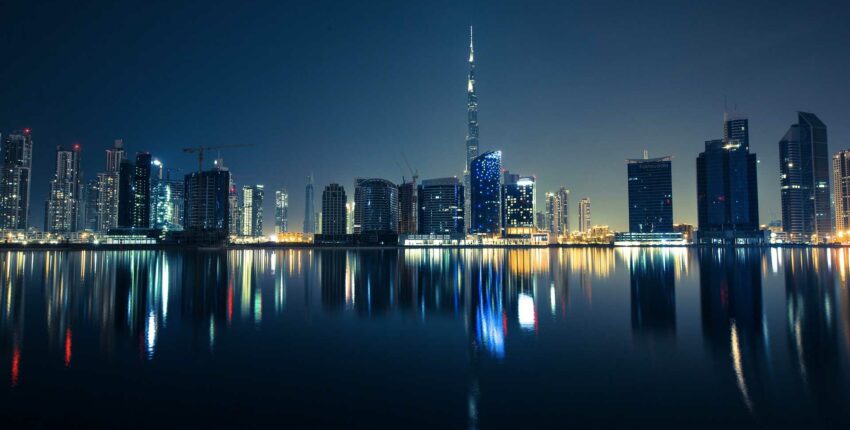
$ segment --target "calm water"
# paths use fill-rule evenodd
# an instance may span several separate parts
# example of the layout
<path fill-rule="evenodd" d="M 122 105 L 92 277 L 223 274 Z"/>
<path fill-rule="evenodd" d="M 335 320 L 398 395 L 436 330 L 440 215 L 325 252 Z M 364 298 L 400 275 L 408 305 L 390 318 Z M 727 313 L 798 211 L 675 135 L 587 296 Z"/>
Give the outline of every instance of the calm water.
<path fill-rule="evenodd" d="M 254 427 L 270 425 L 293 428 L 525 428 L 840 427 L 850 424 L 850 250 L 798 250 L 496 249 L 492 250 L 311 250 L 200 252 L 16 252 L 0 254 L 0 408 L 5 428 L 23 425 L 97 427 Z"/>

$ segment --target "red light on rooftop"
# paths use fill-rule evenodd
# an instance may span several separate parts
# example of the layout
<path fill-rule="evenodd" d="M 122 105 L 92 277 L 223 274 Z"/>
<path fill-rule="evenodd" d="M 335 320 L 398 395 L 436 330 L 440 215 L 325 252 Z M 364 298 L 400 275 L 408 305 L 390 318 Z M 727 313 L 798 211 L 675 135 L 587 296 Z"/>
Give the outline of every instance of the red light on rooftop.
<path fill-rule="evenodd" d="M 30 128 L 25 128 L 24 131 L 25 134 L 30 134 L 31 130 Z"/>

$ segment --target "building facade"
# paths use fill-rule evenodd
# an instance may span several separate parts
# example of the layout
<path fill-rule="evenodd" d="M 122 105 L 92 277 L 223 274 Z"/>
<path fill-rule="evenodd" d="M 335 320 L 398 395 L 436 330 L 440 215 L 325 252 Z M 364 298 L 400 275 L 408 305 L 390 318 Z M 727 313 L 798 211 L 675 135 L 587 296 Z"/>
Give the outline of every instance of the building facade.
<path fill-rule="evenodd" d="M 477 117 L 478 109 L 478 105 L 476 87 L 476 78 L 474 48 L 473 29 L 470 25 L 469 66 L 467 92 L 467 133 L 465 143 L 466 155 L 464 175 L 464 189 L 466 193 L 464 201 L 465 225 L 469 227 L 473 224 L 471 219 L 472 213 L 471 209 L 472 207 L 471 165 L 472 161 L 479 156 L 479 126 Z"/>
<path fill-rule="evenodd" d="M 102 232 L 106 232 L 110 229 L 118 226 L 119 210 L 119 200 L 120 166 L 126 159 L 126 154 L 123 144 L 123 140 L 118 139 L 114 141 L 113 147 L 106 150 L 106 168 L 105 172 L 98 173 L 97 178 L 98 183 L 97 218 L 97 231 Z"/>
<path fill-rule="evenodd" d="M 9 230 L 26 230 L 28 226 L 30 203 L 32 156 L 33 143 L 30 129 L 25 129 L 21 131 L 16 131 L 6 136 L 0 149 L 0 162 L 3 170 L 0 174 L 0 229 Z"/>
<path fill-rule="evenodd" d="M 263 211 L 264 189 L 264 185 L 259 185 L 243 186 L 242 213 L 242 235 L 247 236 L 258 237 L 263 235 Z"/>
<path fill-rule="evenodd" d="M 70 149 L 66 149 L 61 146 L 57 147 L 56 152 L 54 177 L 50 184 L 50 193 L 46 203 L 45 216 L 45 231 L 52 233 L 71 233 L 79 230 L 79 212 L 81 205 L 81 148 L 79 144 L 74 144 Z"/>
<path fill-rule="evenodd" d="M 336 183 L 332 183 L 325 188 L 322 195 L 321 234 L 328 236 L 341 236 L 346 234 L 347 220 L 347 214 L 346 205 L 347 199 L 344 187 Z"/>
<path fill-rule="evenodd" d="M 152 158 L 150 153 L 146 152 L 141 152 L 136 154 L 136 162 L 134 167 L 132 183 L 133 183 L 132 196 L 132 227 L 141 229 L 150 228 L 151 222 L 151 184 Z"/>
<path fill-rule="evenodd" d="M 288 231 L 288 203 L 289 197 L 288 192 L 285 188 L 275 191 L 275 233 L 283 233 Z"/>
<path fill-rule="evenodd" d="M 724 119 L 724 139 L 705 141 L 705 151 L 699 154 L 696 162 L 697 172 L 697 194 L 699 243 L 727 244 L 760 242 L 758 207 L 757 164 L 756 155 L 749 152 L 748 121 L 744 118 Z"/>
<path fill-rule="evenodd" d="M 473 159 L 470 164 L 471 210 L 471 220 L 470 233 L 479 234 L 495 234 L 500 233 L 501 203 L 501 189 L 500 185 L 502 160 L 501 151 L 488 151 Z"/>
<path fill-rule="evenodd" d="M 134 190 L 134 174 L 135 168 L 129 160 L 124 159 L 119 163 L 118 178 L 118 203 L 117 228 L 129 228 L 133 227 L 135 201 Z"/>
<path fill-rule="evenodd" d="M 582 233 L 589 233 L 592 227 L 591 214 L 591 203 L 589 198 L 585 197 L 579 201 L 579 231 Z"/>
<path fill-rule="evenodd" d="M 185 197 L 184 206 L 185 210 L 184 219 L 184 229 L 195 231 L 214 231 L 226 234 L 229 230 L 230 224 L 229 192 L 231 183 L 230 172 L 225 169 L 216 169 L 211 171 L 193 172 L 185 176 L 184 185 Z"/>
<path fill-rule="evenodd" d="M 416 234 L 418 229 L 418 197 L 417 178 L 415 175 L 412 180 L 408 182 L 403 179 L 402 183 L 399 187 L 399 227 L 398 232 L 401 234 Z"/>
<path fill-rule="evenodd" d="M 524 229 L 525 234 L 529 234 L 531 229 L 535 224 L 535 215 L 536 211 L 535 198 L 535 178 L 532 176 L 520 176 L 506 172 L 503 176 L 503 183 L 501 191 L 501 200 L 502 218 L 501 222 L 503 235 L 507 235 L 516 234 L 516 229 Z"/>
<path fill-rule="evenodd" d="M 823 241 L 832 234 L 829 181 L 829 161 L 826 126 L 815 114 L 798 111 L 798 122 L 790 127 L 779 143 L 781 202 L 783 231 L 787 234 L 790 241 L 798 242 Z"/>
<path fill-rule="evenodd" d="M 657 158 L 631 159 L 627 161 L 628 181 L 629 229 L 630 233 L 664 233 L 673 231 L 673 208 L 671 162 L 671 156 Z"/>
<path fill-rule="evenodd" d="M 560 224 L 562 217 L 561 212 L 561 205 L 559 199 L 559 195 L 556 193 L 548 192 L 545 194 L 544 213 L 544 222 L 541 227 L 545 229 L 555 236 L 560 235 L 561 228 Z"/>
<path fill-rule="evenodd" d="M 372 178 L 370 179 L 357 179 L 355 190 L 355 209 L 354 234 L 373 233 L 398 233 L 398 188 L 392 182 L 382 179 Z"/>
<path fill-rule="evenodd" d="M 835 223 L 836 235 L 844 241 L 850 238 L 850 150 L 842 150 L 833 155 L 833 182 L 835 213 Z"/>
<path fill-rule="evenodd" d="M 463 186 L 456 177 L 443 178 L 424 180 L 418 188 L 419 205 L 418 234 L 454 234 L 463 235 L 465 231 L 464 203 L 465 195 Z"/>
<path fill-rule="evenodd" d="M 568 236 L 570 233 L 570 208 L 569 204 L 570 190 L 565 187 L 561 187 L 557 192 L 558 201 L 560 205 L 560 213 L 561 217 L 558 223 L 559 226 L 558 235 Z"/>
<path fill-rule="evenodd" d="M 305 214 L 303 224 L 303 233 L 316 233 L 316 225 L 314 201 L 314 191 L 313 178 L 312 174 L 307 177 L 305 200 Z"/>

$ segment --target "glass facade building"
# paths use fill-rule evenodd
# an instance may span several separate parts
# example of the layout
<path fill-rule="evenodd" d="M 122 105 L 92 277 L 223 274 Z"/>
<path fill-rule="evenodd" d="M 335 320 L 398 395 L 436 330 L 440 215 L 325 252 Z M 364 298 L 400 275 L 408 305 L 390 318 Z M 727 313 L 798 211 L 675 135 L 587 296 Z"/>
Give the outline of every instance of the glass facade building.
<path fill-rule="evenodd" d="M 344 187 L 333 182 L 324 189 L 322 196 L 321 231 L 324 236 L 340 236 L 346 234 L 347 220 L 347 212 L 346 205 L 347 199 Z"/>
<path fill-rule="evenodd" d="M 133 205 L 132 226 L 136 228 L 149 228 L 150 224 L 151 216 L 150 212 L 151 208 L 151 174 L 152 158 L 150 153 L 143 152 L 137 154 L 133 178 Z"/>
<path fill-rule="evenodd" d="M 673 232 L 673 215 L 671 157 L 663 157 L 659 158 L 631 159 L 627 161 L 628 183 L 629 222 L 629 228 L 631 233 Z"/>
<path fill-rule="evenodd" d="M 456 177 L 444 178 L 425 180 L 418 186 L 419 208 L 419 234 L 465 234 L 464 220 L 464 188 Z"/>
<path fill-rule="evenodd" d="M 416 234 L 418 229 L 418 202 L 418 188 L 416 182 L 416 177 L 414 176 L 413 180 L 408 182 L 403 179 L 402 183 L 399 187 L 399 206 L 400 210 L 399 221 L 399 227 L 398 232 L 401 234 Z"/>
<path fill-rule="evenodd" d="M 307 176 L 307 182 L 305 190 L 305 212 L 303 224 L 303 233 L 316 233 L 316 216 L 314 205 L 314 190 L 313 177 L 312 174 Z"/>
<path fill-rule="evenodd" d="M 731 243 L 758 239 L 759 222 L 758 209 L 757 164 L 756 155 L 749 153 L 748 138 L 748 121 L 744 119 L 725 120 L 724 124 L 724 139 L 705 141 L 705 151 L 699 154 L 696 162 L 697 172 L 698 227 L 700 243 Z"/>
<path fill-rule="evenodd" d="M 275 233 L 288 232 L 288 199 L 289 197 L 287 189 L 283 188 L 275 192 Z"/>
<path fill-rule="evenodd" d="M 791 126 L 779 143 L 781 202 L 783 231 L 788 234 L 789 240 L 797 242 L 809 242 L 813 240 L 818 241 L 830 236 L 832 231 L 830 194 L 829 185 L 829 160 L 827 140 L 827 129 L 824 123 L 812 113 L 798 112 L 798 123 Z"/>
<path fill-rule="evenodd" d="M 253 185 L 251 186 L 243 186 L 242 223 L 243 221 L 242 234 L 248 236 L 258 237 L 263 235 L 263 215 L 264 185 Z"/>
<path fill-rule="evenodd" d="M 399 202 L 397 185 L 384 179 L 372 178 L 370 179 L 357 179 L 355 190 L 355 209 L 354 234 L 373 233 L 398 233 Z"/>
<path fill-rule="evenodd" d="M 847 240 L 850 227 L 850 150 L 843 150 L 833 155 L 833 181 L 835 212 L 835 222 L 836 234 L 843 240 Z"/>
<path fill-rule="evenodd" d="M 495 234 L 500 233 L 501 203 L 500 186 L 502 159 L 501 151 L 488 151 L 473 159 L 470 164 L 471 210 L 471 220 L 470 233 L 479 234 Z"/>

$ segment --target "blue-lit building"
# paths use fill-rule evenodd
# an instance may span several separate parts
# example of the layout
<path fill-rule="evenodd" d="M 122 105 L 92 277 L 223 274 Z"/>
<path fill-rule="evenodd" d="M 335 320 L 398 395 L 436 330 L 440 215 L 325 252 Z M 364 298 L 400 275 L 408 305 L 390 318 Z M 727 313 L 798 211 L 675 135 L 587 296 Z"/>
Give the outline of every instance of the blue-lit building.
<path fill-rule="evenodd" d="M 697 170 L 698 224 L 698 242 L 708 244 L 730 244 L 759 243 L 763 241 L 763 236 L 759 230 L 757 178 L 757 162 L 756 155 L 749 152 L 748 119 L 738 118 L 724 120 L 724 138 L 705 142 L 705 151 L 699 154 L 696 164 Z"/>
<path fill-rule="evenodd" d="M 535 178 L 531 176 L 522 177 L 519 175 L 506 172 L 503 177 L 503 183 L 501 191 L 502 221 L 503 236 L 526 235 L 531 233 L 534 227 L 535 208 Z"/>
<path fill-rule="evenodd" d="M 662 233 L 673 232 L 673 216 L 671 156 L 656 158 L 632 159 L 627 160 L 628 180 L 629 227 L 630 233 Z"/>
<path fill-rule="evenodd" d="M 456 177 L 423 180 L 418 189 L 418 200 L 419 204 L 418 229 L 418 234 L 464 234 L 464 187 Z"/>
<path fill-rule="evenodd" d="M 398 189 L 396 185 L 388 180 L 376 178 L 357 179 L 355 185 L 355 207 L 354 234 L 374 233 L 385 234 L 394 234 L 398 232 L 399 206 Z"/>
<path fill-rule="evenodd" d="M 500 185 L 501 173 L 501 151 L 488 151 L 474 158 L 470 163 L 471 211 L 471 218 L 470 233 L 479 234 L 500 234 L 501 202 L 501 189 Z"/>
<path fill-rule="evenodd" d="M 791 126 L 779 143 L 782 223 L 783 230 L 793 242 L 810 242 L 816 234 L 815 241 L 821 241 L 832 234 L 831 208 L 829 182 L 829 171 L 830 161 L 827 142 L 827 129 L 824 123 L 813 113 L 798 112 L 798 122 Z"/>

